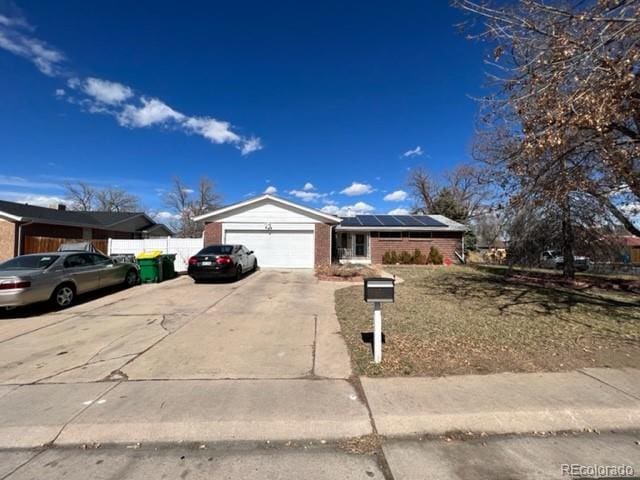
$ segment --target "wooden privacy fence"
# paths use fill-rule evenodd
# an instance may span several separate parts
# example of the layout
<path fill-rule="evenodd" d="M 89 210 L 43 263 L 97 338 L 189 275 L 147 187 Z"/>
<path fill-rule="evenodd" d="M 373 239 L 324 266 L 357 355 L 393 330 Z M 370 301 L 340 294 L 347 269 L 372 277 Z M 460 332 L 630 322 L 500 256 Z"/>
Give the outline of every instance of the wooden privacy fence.
<path fill-rule="evenodd" d="M 75 243 L 88 241 L 81 239 L 73 239 L 49 237 L 31 236 L 24 236 L 24 245 L 23 254 L 40 253 L 53 252 L 57 251 L 61 244 L 66 243 Z M 90 240 L 94 247 L 101 252 L 107 253 L 108 247 L 108 240 L 105 239 Z"/>

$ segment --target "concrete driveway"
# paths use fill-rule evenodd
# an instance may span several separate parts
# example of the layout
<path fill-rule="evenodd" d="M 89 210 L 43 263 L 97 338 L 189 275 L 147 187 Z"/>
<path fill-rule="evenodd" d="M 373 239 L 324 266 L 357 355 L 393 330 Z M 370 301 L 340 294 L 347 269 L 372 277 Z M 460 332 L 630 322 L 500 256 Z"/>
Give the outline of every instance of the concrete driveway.
<path fill-rule="evenodd" d="M 333 284 L 318 281 L 310 271 L 290 271 L 262 270 L 235 283 L 194 284 L 187 276 L 157 285 L 144 285 L 90 300 L 61 312 L 44 312 L 24 318 L 14 318 L 5 314 L 0 319 L 0 384 L 55 383 L 76 383 L 126 379 L 312 378 L 347 378 L 351 373 L 348 354 L 334 313 Z"/>

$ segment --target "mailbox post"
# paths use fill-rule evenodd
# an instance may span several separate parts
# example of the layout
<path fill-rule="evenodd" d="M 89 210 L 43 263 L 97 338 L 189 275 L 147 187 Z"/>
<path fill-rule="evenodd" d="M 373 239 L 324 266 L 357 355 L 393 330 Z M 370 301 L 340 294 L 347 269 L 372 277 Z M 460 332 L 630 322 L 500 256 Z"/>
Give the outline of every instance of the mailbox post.
<path fill-rule="evenodd" d="M 381 303 L 394 303 L 395 286 L 394 288 L 395 280 L 392 278 L 372 277 L 364 279 L 364 298 L 365 302 L 374 304 L 374 315 L 373 319 L 374 329 L 373 347 L 374 353 L 374 363 L 380 363 L 382 358 L 382 322 Z"/>

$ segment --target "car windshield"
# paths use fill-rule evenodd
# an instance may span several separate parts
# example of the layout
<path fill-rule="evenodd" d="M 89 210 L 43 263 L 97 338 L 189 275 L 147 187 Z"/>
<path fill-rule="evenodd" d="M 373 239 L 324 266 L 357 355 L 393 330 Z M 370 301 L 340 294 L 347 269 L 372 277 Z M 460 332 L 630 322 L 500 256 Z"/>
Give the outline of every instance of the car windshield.
<path fill-rule="evenodd" d="M 0 264 L 0 270 L 10 270 L 33 269 L 45 269 L 54 263 L 60 256 L 54 255 L 30 255 L 28 256 L 23 256 L 17 257 Z"/>
<path fill-rule="evenodd" d="M 206 247 L 199 252 L 200 255 L 228 255 L 232 253 L 233 249 L 233 245 L 215 245 Z"/>

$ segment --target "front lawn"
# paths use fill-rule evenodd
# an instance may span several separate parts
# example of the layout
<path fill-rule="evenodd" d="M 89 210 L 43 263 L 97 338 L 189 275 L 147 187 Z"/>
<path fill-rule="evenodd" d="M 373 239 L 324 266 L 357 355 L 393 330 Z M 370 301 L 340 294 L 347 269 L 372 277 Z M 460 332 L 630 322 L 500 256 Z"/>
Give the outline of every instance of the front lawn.
<path fill-rule="evenodd" d="M 383 331 L 385 335 L 382 365 L 372 364 L 371 346 L 363 340 L 363 333 L 372 332 L 372 306 L 363 302 L 362 286 L 344 288 L 336 291 L 336 312 L 349 348 L 355 373 L 367 375 L 429 375 L 433 376 L 480 373 L 558 371 L 587 367 L 640 367 L 640 296 L 632 293 L 589 288 L 580 290 L 514 282 L 503 276 L 466 267 L 397 266 L 385 268 L 406 281 L 396 286 L 396 304 L 383 306 Z"/>

